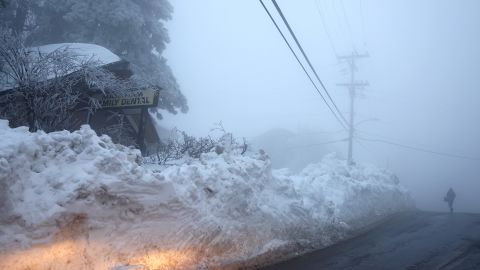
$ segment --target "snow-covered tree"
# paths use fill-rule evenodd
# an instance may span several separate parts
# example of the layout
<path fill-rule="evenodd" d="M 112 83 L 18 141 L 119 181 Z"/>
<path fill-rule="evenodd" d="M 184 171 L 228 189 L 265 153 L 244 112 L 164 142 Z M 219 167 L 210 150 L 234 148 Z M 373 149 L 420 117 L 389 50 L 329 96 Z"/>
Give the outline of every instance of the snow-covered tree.
<path fill-rule="evenodd" d="M 0 22 L 2 27 L 10 29 L 17 33 L 25 33 L 31 21 L 28 17 L 31 17 L 31 11 L 34 2 L 30 0 L 4 0 L 0 2 Z"/>
<path fill-rule="evenodd" d="M 167 110 L 172 113 L 179 111 L 186 112 L 188 108 L 186 99 L 181 92 L 171 70 L 162 54 L 169 40 L 168 33 L 163 21 L 170 20 L 173 9 L 168 0 L 111 0 L 107 1 L 89 0 L 45 0 L 41 1 L 21 0 L 8 0 L 6 8 L 0 10 L 0 19 L 9 27 L 17 31 L 22 30 L 27 36 L 27 43 L 33 46 L 54 43 L 72 42 L 93 43 L 107 48 L 114 53 L 131 62 L 135 73 L 139 78 L 152 84 L 156 84 L 163 88 L 160 94 L 159 108 Z"/>

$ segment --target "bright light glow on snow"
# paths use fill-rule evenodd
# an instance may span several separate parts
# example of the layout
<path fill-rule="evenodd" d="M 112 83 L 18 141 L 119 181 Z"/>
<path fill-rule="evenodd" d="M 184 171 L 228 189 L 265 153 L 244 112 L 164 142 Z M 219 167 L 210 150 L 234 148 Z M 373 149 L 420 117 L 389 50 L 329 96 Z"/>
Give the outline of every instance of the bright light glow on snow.
<path fill-rule="evenodd" d="M 45 265 L 50 265 L 52 270 L 61 269 L 69 264 L 75 265 L 78 261 L 82 260 L 81 258 L 83 250 L 74 240 L 66 240 L 48 244 L 44 244 L 36 246 L 26 250 L 19 250 L 0 255 L 1 263 L 2 264 L 10 267 L 2 269 L 45 269 Z"/>
<path fill-rule="evenodd" d="M 196 264 L 198 259 L 194 252 L 187 250 L 166 250 L 164 251 L 151 251 L 146 254 L 133 259 L 128 260 L 127 265 L 140 265 L 149 269 L 168 270 L 175 269 L 192 266 Z"/>
<path fill-rule="evenodd" d="M 92 257 L 92 261 L 85 260 L 85 245 L 77 240 L 66 240 L 48 244 L 44 244 L 36 246 L 26 250 L 22 250 L 0 255 L 2 261 L 1 265 L 6 265 L 14 268 L 1 268 L 4 269 L 49 269 L 53 270 L 76 269 L 136 269 L 161 270 L 184 269 L 190 269 L 198 262 L 199 258 L 198 252 L 187 250 L 151 250 L 139 255 L 126 254 L 123 256 L 119 256 L 114 260 L 106 260 L 100 257 Z M 89 244 L 89 248 L 95 249 L 99 249 L 98 243 L 93 242 Z M 103 244 L 103 248 L 107 248 L 107 245 Z"/>

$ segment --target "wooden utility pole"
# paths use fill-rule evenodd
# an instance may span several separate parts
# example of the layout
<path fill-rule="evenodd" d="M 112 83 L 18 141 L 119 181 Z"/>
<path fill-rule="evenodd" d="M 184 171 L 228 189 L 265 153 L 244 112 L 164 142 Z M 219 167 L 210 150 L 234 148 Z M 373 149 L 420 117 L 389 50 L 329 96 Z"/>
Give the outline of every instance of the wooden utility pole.
<path fill-rule="evenodd" d="M 368 82 L 355 82 L 355 72 L 359 70 L 356 65 L 356 60 L 360 58 L 365 58 L 370 56 L 367 54 L 359 54 L 356 52 L 352 52 L 351 55 L 339 56 L 338 57 L 339 60 L 344 61 L 349 65 L 351 78 L 350 79 L 350 83 L 340 83 L 336 86 L 343 86 L 348 88 L 350 97 L 350 111 L 349 134 L 349 138 L 348 157 L 347 161 L 348 165 L 353 165 L 353 151 L 354 129 L 354 118 L 355 102 L 354 102 L 356 95 L 356 88 L 362 88 L 368 86 Z"/>

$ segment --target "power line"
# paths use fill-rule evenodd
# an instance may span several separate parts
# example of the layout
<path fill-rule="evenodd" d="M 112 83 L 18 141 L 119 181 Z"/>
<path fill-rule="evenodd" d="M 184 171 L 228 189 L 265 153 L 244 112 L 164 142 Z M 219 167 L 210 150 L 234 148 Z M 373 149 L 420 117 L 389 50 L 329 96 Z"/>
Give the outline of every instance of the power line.
<path fill-rule="evenodd" d="M 335 131 L 326 131 L 310 132 L 313 134 L 327 134 L 331 135 L 336 134 L 347 132 L 347 130 L 343 129 Z"/>
<path fill-rule="evenodd" d="M 328 3 L 330 4 L 332 11 L 333 16 L 334 14 L 335 21 L 338 28 L 337 32 L 338 32 L 339 37 L 343 37 L 344 40 L 351 39 L 348 35 L 347 31 L 345 29 L 344 20 L 342 20 L 340 12 L 337 5 L 338 1 L 336 0 L 332 0 L 334 1 L 325 1 L 325 4 Z"/>
<path fill-rule="evenodd" d="M 369 142 L 374 142 L 386 144 L 395 146 L 407 149 L 413 150 L 418 152 L 422 152 L 446 157 L 462 159 L 474 161 L 480 161 L 480 158 L 462 155 L 444 152 L 427 149 L 417 147 L 403 144 L 389 141 L 381 139 L 373 139 L 360 137 L 356 137 L 360 140 L 366 141 Z"/>
<path fill-rule="evenodd" d="M 280 34 L 290 50 L 294 56 L 304 72 L 324 102 L 343 128 L 346 129 L 346 126 L 334 111 L 323 95 L 318 87 L 315 83 L 303 64 L 300 60 L 298 56 L 295 52 L 285 36 L 275 20 L 268 9 L 263 2 L 263 0 L 259 0 L 264 9 Z"/>
<path fill-rule="evenodd" d="M 365 149 L 367 152 L 368 153 L 372 156 L 379 157 L 374 155 L 378 155 L 378 153 L 372 154 L 375 152 L 371 150 L 372 149 L 368 147 L 359 140 L 357 139 L 359 138 L 355 138 L 356 143 Z"/>
<path fill-rule="evenodd" d="M 347 29 L 353 49 L 355 49 L 355 45 L 354 45 L 352 32 L 350 24 L 346 11 L 343 0 L 340 0 L 341 6 L 343 13 L 345 21 L 346 21 Z"/>
<path fill-rule="evenodd" d="M 368 147 L 359 140 L 357 139 L 359 138 L 355 138 L 356 143 L 365 149 L 366 151 L 370 156 L 378 159 L 378 161 L 382 162 L 383 158 L 379 153 L 371 148 Z M 385 166 L 388 170 L 390 166 L 390 161 L 389 157 L 386 157 L 385 162 L 386 160 L 386 162 Z"/>
<path fill-rule="evenodd" d="M 338 20 L 338 15 L 335 7 L 329 1 L 319 0 L 318 1 L 318 3 L 321 4 L 321 7 L 324 12 L 321 14 L 330 14 L 330 19 L 331 23 L 329 29 L 332 35 L 332 37 L 339 37 L 341 38 L 344 34 L 341 30 L 343 29 Z"/>
<path fill-rule="evenodd" d="M 360 9 L 361 21 L 362 35 L 364 43 L 364 46 L 368 45 L 367 44 L 365 32 L 365 19 L 363 5 L 363 0 L 360 0 Z"/>
<path fill-rule="evenodd" d="M 348 138 L 344 138 L 344 139 L 333 140 L 324 142 L 311 144 L 305 145 L 300 145 L 289 147 L 289 149 L 294 149 L 308 147 L 316 146 L 320 146 L 332 144 L 342 142 L 344 142 L 348 140 Z"/>
<path fill-rule="evenodd" d="M 287 20 L 284 15 L 281 9 L 278 5 L 276 1 L 277 0 L 272 0 L 272 1 L 274 5 L 288 29 L 294 40 L 307 62 L 309 66 L 312 70 L 315 76 L 320 83 L 321 85 L 335 109 L 344 122 L 344 123 L 348 123 L 348 122 L 341 112 L 329 93 L 319 76 L 314 67 L 310 61 L 299 41 Z"/>
<path fill-rule="evenodd" d="M 314 82 L 310 75 L 301 61 L 286 38 L 282 31 L 269 11 L 263 2 L 263 0 L 260 0 L 260 2 L 270 18 L 274 24 L 276 28 L 281 35 L 283 39 L 298 62 L 314 87 L 324 102 L 335 117 L 339 122 L 344 129 L 346 129 L 345 125 L 341 120 L 335 113 L 323 95 L 318 87 Z"/>
<path fill-rule="evenodd" d="M 384 135 L 371 132 L 363 131 L 365 130 L 356 129 L 355 131 L 358 133 L 360 133 L 367 136 L 368 137 L 378 139 L 376 138 L 381 139 L 389 141 L 397 141 L 396 139 L 389 136 L 386 136 Z"/>
<path fill-rule="evenodd" d="M 326 24 L 326 21 L 322 12 L 321 9 L 320 5 L 319 0 L 314 0 L 318 12 L 321 20 L 321 23 L 329 41 L 331 47 L 335 55 L 338 56 L 338 55 L 337 51 L 333 42 L 333 40 Z"/>

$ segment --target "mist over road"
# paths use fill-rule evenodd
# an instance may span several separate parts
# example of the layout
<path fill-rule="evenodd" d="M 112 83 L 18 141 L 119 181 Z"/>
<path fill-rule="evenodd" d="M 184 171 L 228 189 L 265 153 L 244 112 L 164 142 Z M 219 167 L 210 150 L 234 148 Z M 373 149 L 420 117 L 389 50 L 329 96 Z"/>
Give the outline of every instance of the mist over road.
<path fill-rule="evenodd" d="M 281 263 L 263 268 L 261 270 L 289 270 L 300 269 L 305 270 L 334 269 L 426 269 L 430 270 L 435 269 L 480 269 L 480 214 L 453 213 L 412 212 L 396 216 L 387 222 L 358 237 L 336 245 Z"/>

